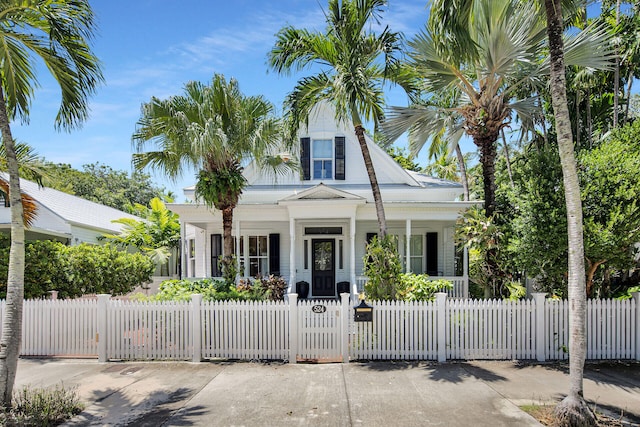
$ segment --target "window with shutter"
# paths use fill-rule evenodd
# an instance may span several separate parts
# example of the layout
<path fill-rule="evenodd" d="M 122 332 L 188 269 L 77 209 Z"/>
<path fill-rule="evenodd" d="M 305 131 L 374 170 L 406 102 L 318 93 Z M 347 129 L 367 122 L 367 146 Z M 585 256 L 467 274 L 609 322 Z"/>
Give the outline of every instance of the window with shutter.
<path fill-rule="evenodd" d="M 211 234 L 211 273 L 212 277 L 221 277 L 222 275 L 220 266 L 220 262 L 222 255 L 222 234 Z"/>
<path fill-rule="evenodd" d="M 335 138 L 335 180 L 345 180 L 345 137 L 341 136 Z"/>
<path fill-rule="evenodd" d="M 303 176 L 303 180 L 311 180 L 310 163 L 310 137 L 305 137 L 301 139 L 301 146 L 300 151 L 301 153 L 300 158 Z"/>
<path fill-rule="evenodd" d="M 276 276 L 280 276 L 280 234 L 269 234 L 269 273 Z"/>

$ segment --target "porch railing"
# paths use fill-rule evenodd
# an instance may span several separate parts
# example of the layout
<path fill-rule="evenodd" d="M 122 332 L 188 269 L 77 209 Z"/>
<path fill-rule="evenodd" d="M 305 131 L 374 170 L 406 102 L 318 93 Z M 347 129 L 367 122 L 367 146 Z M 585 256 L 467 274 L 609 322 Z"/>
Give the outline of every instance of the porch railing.
<path fill-rule="evenodd" d="M 452 282 L 454 288 L 450 289 L 442 290 L 447 293 L 448 297 L 453 298 L 468 298 L 468 277 L 462 276 L 431 276 L 431 278 L 439 280 L 443 279 Z M 356 281 L 357 293 L 364 291 L 364 286 L 368 280 L 368 276 L 356 276 Z"/>

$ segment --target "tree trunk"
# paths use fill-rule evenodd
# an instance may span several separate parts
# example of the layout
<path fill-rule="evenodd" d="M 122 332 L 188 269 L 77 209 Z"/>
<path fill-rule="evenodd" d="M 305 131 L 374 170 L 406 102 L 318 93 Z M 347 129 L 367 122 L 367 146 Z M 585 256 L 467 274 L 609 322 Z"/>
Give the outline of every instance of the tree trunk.
<path fill-rule="evenodd" d="M 615 57 L 614 80 L 614 96 L 613 127 L 614 129 L 618 127 L 618 119 L 619 97 L 619 88 L 620 68 L 619 47 L 616 41 L 615 48 Z M 616 27 L 619 23 L 620 7 L 620 0 L 616 0 Z"/>
<path fill-rule="evenodd" d="M 593 279 L 596 272 L 599 266 L 606 262 L 608 260 L 601 260 L 593 263 L 587 258 L 587 265 L 588 263 L 586 278 L 586 296 L 589 298 L 593 297 Z"/>
<path fill-rule="evenodd" d="M 504 131 L 504 129 L 501 129 L 501 135 L 503 140 L 505 156 L 506 164 L 511 188 L 514 188 L 515 186 L 513 179 L 509 150 L 508 145 Z"/>
<path fill-rule="evenodd" d="M 582 208 L 569 112 L 567 105 L 566 85 L 562 34 L 563 26 L 561 0 L 544 0 L 547 19 L 547 31 L 549 42 L 551 71 L 550 84 L 563 178 L 567 218 L 569 256 L 568 263 L 569 335 L 569 363 L 570 367 L 569 378 L 570 385 L 568 395 L 556 408 L 554 414 L 560 426 L 596 426 L 595 414 L 589 409 L 583 397 L 583 372 L 586 355 L 586 298 Z"/>
<path fill-rule="evenodd" d="M 373 195 L 378 222 L 379 228 L 379 237 L 383 239 L 387 234 L 386 220 L 383 203 L 373 164 L 370 155 L 364 134 L 364 128 L 360 123 L 355 126 L 355 133 L 358 139 L 366 169 L 368 174 Z"/>
<path fill-rule="evenodd" d="M 497 132 L 494 136 L 482 135 L 474 135 L 474 143 L 478 146 L 480 153 L 480 162 L 482 167 L 484 190 L 484 204 L 487 219 L 495 213 L 495 160 L 497 155 L 496 142 L 498 136 Z"/>
<path fill-rule="evenodd" d="M 237 267 L 236 260 L 234 256 L 234 245 L 232 233 L 233 215 L 234 207 L 225 207 L 220 211 L 222 212 L 223 232 L 223 254 L 224 252 L 222 267 L 222 273 L 224 278 L 229 281 L 235 281 L 235 276 L 237 272 Z"/>
<path fill-rule="evenodd" d="M 10 188 L 9 197 L 11 208 L 11 239 L 7 283 L 6 307 L 2 327 L 2 337 L 0 341 L 0 397 L 5 408 L 11 407 L 12 394 L 14 385 L 21 342 L 22 330 L 22 314 L 24 294 L 25 236 L 19 176 L 19 171 L 14 142 L 11 132 L 4 93 L 0 85 L 0 129 L 6 152 L 6 157 Z"/>
<path fill-rule="evenodd" d="M 463 154 L 462 153 L 459 144 L 456 144 L 455 150 L 457 158 L 460 171 L 460 176 L 461 182 L 463 186 L 463 195 L 464 201 L 469 201 L 470 197 L 469 196 L 469 187 L 467 174 L 466 167 Z"/>
<path fill-rule="evenodd" d="M 633 70 L 630 70 L 628 76 L 628 82 L 626 94 L 625 117 L 625 124 L 629 123 L 629 112 L 631 97 L 631 92 L 634 78 L 633 74 Z"/>

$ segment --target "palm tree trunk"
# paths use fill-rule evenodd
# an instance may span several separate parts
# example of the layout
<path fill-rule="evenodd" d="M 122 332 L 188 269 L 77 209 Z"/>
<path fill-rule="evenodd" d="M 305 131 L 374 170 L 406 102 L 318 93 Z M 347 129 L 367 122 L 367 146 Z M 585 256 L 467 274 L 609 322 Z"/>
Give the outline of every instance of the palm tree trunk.
<path fill-rule="evenodd" d="M 613 123 L 613 127 L 614 129 L 618 127 L 618 119 L 619 97 L 619 88 L 620 68 L 619 47 L 616 41 L 615 50 L 615 57 L 614 80 L 614 100 Z M 620 0 L 616 0 L 616 27 L 619 23 L 620 7 Z"/>
<path fill-rule="evenodd" d="M 509 150 L 508 143 L 505 136 L 504 129 L 501 129 L 501 134 L 503 141 L 505 157 L 508 174 L 511 187 L 512 188 L 516 187 L 515 186 L 513 179 Z"/>
<path fill-rule="evenodd" d="M 461 151 L 459 144 L 456 144 L 455 149 L 456 154 L 458 162 L 460 172 L 460 176 L 461 182 L 463 186 L 463 195 L 464 201 L 469 201 L 469 188 L 468 179 L 465 162 L 464 157 Z"/>
<path fill-rule="evenodd" d="M 222 209 L 223 235 L 223 252 L 224 254 L 222 266 L 222 274 L 225 279 L 230 282 L 235 281 L 236 265 L 236 261 L 234 255 L 234 249 L 232 233 L 233 215 L 234 207 L 226 207 Z"/>
<path fill-rule="evenodd" d="M 387 234 L 386 220 L 383 203 L 375 171 L 368 148 L 364 134 L 364 128 L 360 123 L 355 126 L 355 133 L 358 139 L 366 169 L 368 174 L 373 195 L 378 222 L 379 228 L 379 237 L 383 239 Z"/>
<path fill-rule="evenodd" d="M 4 93 L 0 85 L 0 129 L 6 152 L 7 167 L 10 187 L 9 197 L 11 206 L 11 239 L 7 283 L 6 307 L 2 327 L 2 337 L 0 341 L 0 397 L 2 405 L 7 408 L 11 406 L 12 394 L 14 385 L 21 342 L 22 330 L 22 314 L 24 294 L 25 237 L 18 165 L 13 137 L 11 132 Z"/>
<path fill-rule="evenodd" d="M 625 124 L 629 123 L 629 112 L 631 97 L 631 92 L 634 78 L 633 75 L 633 70 L 630 70 L 628 76 L 628 82 L 626 94 L 625 117 Z"/>
<path fill-rule="evenodd" d="M 482 167 L 484 190 L 484 205 L 487 218 L 492 216 L 495 211 L 495 160 L 497 155 L 496 142 L 498 136 L 497 131 L 495 135 L 474 135 L 474 143 L 479 147 L 480 155 L 480 163 Z"/>
<path fill-rule="evenodd" d="M 570 384 L 568 396 L 556 407 L 554 414 L 560 426 L 596 426 L 596 421 L 593 413 L 584 401 L 583 394 L 583 372 L 586 355 L 586 299 L 582 208 L 569 112 L 567 105 L 566 85 L 562 34 L 563 26 L 561 0 L 545 0 L 551 69 L 550 83 L 560 157 L 563 173 L 567 214 L 568 242 L 569 251 L 568 274 L 569 324 L 570 334 L 569 349 L 570 367 L 569 380 Z"/>

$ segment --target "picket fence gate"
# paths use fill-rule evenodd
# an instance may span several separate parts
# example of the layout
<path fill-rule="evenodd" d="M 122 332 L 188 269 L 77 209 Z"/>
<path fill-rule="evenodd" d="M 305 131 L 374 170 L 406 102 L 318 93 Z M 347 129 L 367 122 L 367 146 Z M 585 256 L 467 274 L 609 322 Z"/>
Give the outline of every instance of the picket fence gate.
<path fill-rule="evenodd" d="M 341 300 L 297 300 L 297 294 L 288 294 L 288 301 L 272 302 L 206 302 L 197 294 L 188 302 L 138 302 L 112 299 L 107 295 L 101 295 L 95 300 L 29 300 L 24 302 L 21 356 L 97 357 L 99 361 L 118 360 L 193 360 L 222 359 L 308 361 L 321 362 L 359 360 L 418 360 L 525 359 L 542 361 L 567 359 L 569 345 L 568 302 L 546 299 L 544 294 L 534 294 L 533 299 L 516 301 L 449 299 L 445 293 L 439 293 L 434 302 L 409 302 L 393 301 L 373 302 L 373 322 L 354 322 L 353 303 L 347 294 L 341 295 Z M 630 300 L 588 300 L 587 305 L 587 358 L 592 360 L 613 359 L 640 360 L 640 293 L 634 293 Z M 5 301 L 0 301 L 0 316 L 4 317 Z"/>

